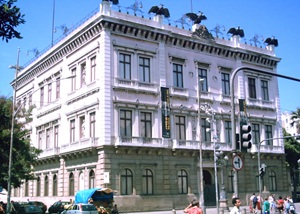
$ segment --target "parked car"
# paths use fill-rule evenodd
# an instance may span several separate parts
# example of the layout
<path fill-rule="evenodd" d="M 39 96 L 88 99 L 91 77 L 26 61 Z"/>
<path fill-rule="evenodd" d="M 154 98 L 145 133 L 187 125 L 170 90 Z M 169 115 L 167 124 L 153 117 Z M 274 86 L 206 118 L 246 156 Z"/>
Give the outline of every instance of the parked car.
<path fill-rule="evenodd" d="M 79 203 L 81 204 L 76 204 L 72 205 L 72 207 L 66 211 L 66 214 L 76 214 L 74 213 L 79 214 L 98 214 L 98 211 L 96 207 L 92 204 L 83 204 Z"/>
<path fill-rule="evenodd" d="M 43 214 L 44 212 L 39 206 L 27 204 L 25 204 L 20 207 L 19 208 L 18 213 L 27 214 Z"/>
<path fill-rule="evenodd" d="M 49 214 L 54 213 L 59 213 L 59 214 L 70 206 L 71 206 L 70 202 L 68 201 L 58 201 L 56 202 L 52 205 L 49 207 L 48 212 Z"/>
<path fill-rule="evenodd" d="M 41 208 L 44 214 L 47 210 L 47 206 L 42 202 L 38 201 L 29 201 L 28 204 L 31 205 L 37 206 Z"/>

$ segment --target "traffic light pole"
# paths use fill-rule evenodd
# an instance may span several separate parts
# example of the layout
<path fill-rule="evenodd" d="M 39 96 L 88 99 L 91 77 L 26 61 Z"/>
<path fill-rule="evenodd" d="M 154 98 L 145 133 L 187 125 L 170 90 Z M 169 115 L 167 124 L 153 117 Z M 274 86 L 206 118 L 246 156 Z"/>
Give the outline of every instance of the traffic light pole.
<path fill-rule="evenodd" d="M 234 92 L 234 80 L 236 75 L 239 71 L 244 70 L 252 71 L 273 76 L 275 76 L 291 80 L 295 81 L 300 82 L 300 79 L 282 75 L 268 71 L 265 71 L 253 68 L 246 66 L 243 66 L 236 68 L 233 72 L 230 79 L 230 85 L 231 105 L 231 121 L 232 127 L 231 131 L 232 147 L 232 151 L 233 157 L 236 153 L 236 128 L 235 111 Z M 238 187 L 237 172 L 235 172 L 234 175 L 234 192 L 235 196 L 238 196 Z"/>
<path fill-rule="evenodd" d="M 261 196 L 262 190 L 262 176 L 260 175 L 261 161 L 260 152 L 261 144 L 266 141 L 271 140 L 282 139 L 295 138 L 300 137 L 300 135 L 297 135 L 293 136 L 286 136 L 275 138 L 268 138 L 261 141 L 260 142 L 257 146 L 258 160 L 258 168 L 259 184 L 259 193 Z"/>

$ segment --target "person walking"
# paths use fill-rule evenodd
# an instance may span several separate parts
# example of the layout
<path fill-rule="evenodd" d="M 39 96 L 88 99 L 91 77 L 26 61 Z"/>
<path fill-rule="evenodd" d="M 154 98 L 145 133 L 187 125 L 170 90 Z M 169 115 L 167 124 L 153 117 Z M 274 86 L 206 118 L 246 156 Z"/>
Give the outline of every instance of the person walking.
<path fill-rule="evenodd" d="M 264 214 L 270 214 L 270 202 L 268 201 L 268 197 L 265 197 L 265 199 L 263 203 L 263 210 Z"/>
<path fill-rule="evenodd" d="M 239 198 L 237 197 L 236 197 L 232 199 L 232 203 L 234 206 L 230 212 L 230 214 L 242 214 L 241 209 L 240 211 L 241 202 Z"/>
<path fill-rule="evenodd" d="M 199 206 L 199 201 L 197 199 L 193 199 L 191 203 L 184 209 L 184 213 L 193 214 L 203 214 L 202 210 Z"/>
<path fill-rule="evenodd" d="M 250 207 L 251 205 L 250 213 L 256 213 L 257 211 L 258 198 L 255 194 L 254 192 L 250 198 Z"/>

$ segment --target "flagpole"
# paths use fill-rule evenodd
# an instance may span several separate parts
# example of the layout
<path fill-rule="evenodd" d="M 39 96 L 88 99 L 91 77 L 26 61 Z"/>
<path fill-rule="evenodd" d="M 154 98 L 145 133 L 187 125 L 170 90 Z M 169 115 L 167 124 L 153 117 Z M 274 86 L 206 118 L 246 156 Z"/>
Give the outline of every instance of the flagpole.
<path fill-rule="evenodd" d="M 193 7 L 192 0 L 191 1 L 191 12 L 193 12 Z"/>
<path fill-rule="evenodd" d="M 55 12 L 55 0 L 53 0 L 53 12 L 52 16 L 53 14 L 52 19 L 52 39 L 51 46 L 53 46 L 53 42 L 54 38 L 53 40 L 54 34 L 54 26 Z"/>

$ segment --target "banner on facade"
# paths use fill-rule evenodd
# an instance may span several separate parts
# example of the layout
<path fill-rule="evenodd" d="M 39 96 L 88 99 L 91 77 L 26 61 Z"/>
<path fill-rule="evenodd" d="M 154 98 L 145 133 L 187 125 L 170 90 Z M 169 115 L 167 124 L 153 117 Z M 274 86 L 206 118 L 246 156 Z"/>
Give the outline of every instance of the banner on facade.
<path fill-rule="evenodd" d="M 161 87 L 161 99 L 162 103 L 161 107 L 162 117 L 162 137 L 166 138 L 170 138 L 170 101 L 169 88 L 163 87 Z"/>

